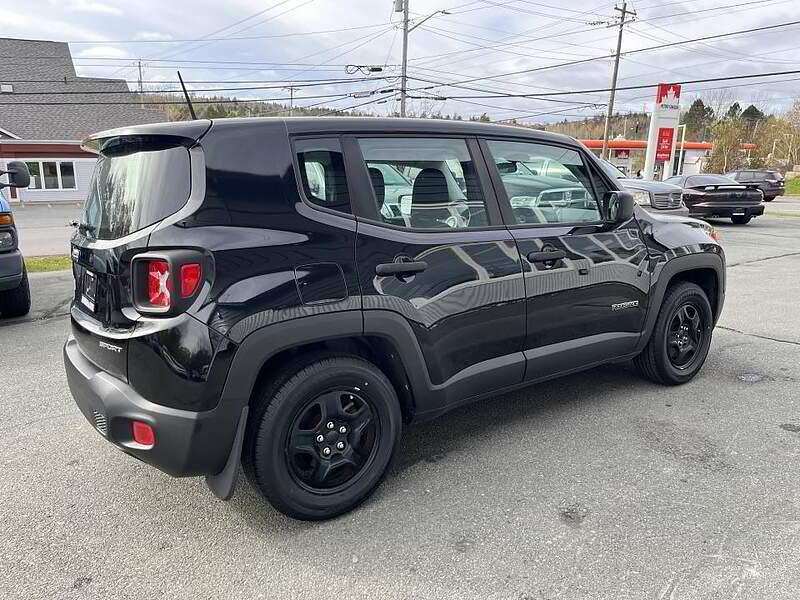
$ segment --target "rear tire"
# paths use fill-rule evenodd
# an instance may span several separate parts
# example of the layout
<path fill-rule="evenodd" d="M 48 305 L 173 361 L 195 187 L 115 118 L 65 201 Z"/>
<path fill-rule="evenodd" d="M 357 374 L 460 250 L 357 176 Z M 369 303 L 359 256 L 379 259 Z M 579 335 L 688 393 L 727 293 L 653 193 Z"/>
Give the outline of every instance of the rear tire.
<path fill-rule="evenodd" d="M 762 199 L 766 202 L 770 202 L 774 200 L 776 198 L 774 197 L 766 197 L 766 196 Z"/>
<path fill-rule="evenodd" d="M 678 385 L 690 381 L 702 368 L 710 347 L 713 323 L 713 316 L 710 304 L 704 290 L 695 284 L 686 282 L 679 282 L 669 287 L 666 293 L 648 344 L 639 356 L 634 359 L 634 364 L 643 375 L 652 381 L 665 385 Z M 695 333 L 693 322 L 699 324 Z"/>
<path fill-rule="evenodd" d="M 0 292 L 0 315 L 7 318 L 20 317 L 26 315 L 30 311 L 31 301 L 28 277 L 24 265 L 22 279 L 18 287 L 13 289 Z"/>
<path fill-rule="evenodd" d="M 353 355 L 319 359 L 301 368 L 276 386 L 267 386 L 255 404 L 244 449 L 243 464 L 248 476 L 276 509 L 293 518 L 304 520 L 319 520 L 331 518 L 351 510 L 367 498 L 381 482 L 399 445 L 402 428 L 402 417 L 396 393 L 386 376 L 371 363 Z"/>
<path fill-rule="evenodd" d="M 752 216 L 742 216 L 736 215 L 738 216 L 732 216 L 731 219 L 732 223 L 738 225 L 743 225 L 749 223 L 752 218 Z"/>

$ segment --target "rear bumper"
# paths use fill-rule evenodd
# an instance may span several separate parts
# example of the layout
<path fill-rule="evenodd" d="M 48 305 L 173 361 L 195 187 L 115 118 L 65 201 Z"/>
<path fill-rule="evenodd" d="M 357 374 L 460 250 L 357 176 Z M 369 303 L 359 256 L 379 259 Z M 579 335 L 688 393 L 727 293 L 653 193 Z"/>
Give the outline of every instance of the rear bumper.
<path fill-rule="evenodd" d="M 763 192 L 764 196 L 772 198 L 779 196 L 783 196 L 785 193 L 785 188 L 781 187 L 781 188 L 768 189 L 764 189 Z"/>
<path fill-rule="evenodd" d="M 22 254 L 17 250 L 0 253 L 0 291 L 3 291 L 16 288 L 20 285 L 23 273 L 23 263 Z"/>
<path fill-rule="evenodd" d="M 763 215 L 764 211 L 764 204 L 754 205 L 745 205 L 747 206 L 725 204 L 707 203 L 702 203 L 689 206 L 690 217 L 704 217 L 709 218 L 714 217 L 725 218 L 729 218 L 733 216 L 740 216 L 753 217 Z"/>
<path fill-rule="evenodd" d="M 242 408 L 222 401 L 213 410 L 198 412 L 179 410 L 152 403 L 141 396 L 126 383 L 97 368 L 80 350 L 74 337 L 70 336 L 65 344 L 63 353 L 68 383 L 76 403 L 86 418 L 101 435 L 125 452 L 173 476 L 214 475 L 223 470 L 231 450 Z M 133 441 L 131 424 L 134 420 L 149 423 L 155 432 L 156 442 L 152 448 L 145 448 Z"/>

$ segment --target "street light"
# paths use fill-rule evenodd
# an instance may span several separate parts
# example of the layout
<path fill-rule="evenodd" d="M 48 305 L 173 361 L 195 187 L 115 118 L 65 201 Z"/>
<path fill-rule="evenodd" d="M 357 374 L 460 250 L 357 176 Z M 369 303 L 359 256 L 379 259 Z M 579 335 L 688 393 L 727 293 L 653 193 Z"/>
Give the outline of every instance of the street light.
<path fill-rule="evenodd" d="M 447 15 L 451 13 L 445 10 L 438 10 L 422 19 L 409 28 L 409 4 L 410 0 L 395 0 L 395 12 L 403 12 L 403 39 L 402 60 L 401 83 L 401 108 L 400 106 L 401 117 L 406 117 L 407 76 L 408 34 L 428 20 L 439 14 Z"/>

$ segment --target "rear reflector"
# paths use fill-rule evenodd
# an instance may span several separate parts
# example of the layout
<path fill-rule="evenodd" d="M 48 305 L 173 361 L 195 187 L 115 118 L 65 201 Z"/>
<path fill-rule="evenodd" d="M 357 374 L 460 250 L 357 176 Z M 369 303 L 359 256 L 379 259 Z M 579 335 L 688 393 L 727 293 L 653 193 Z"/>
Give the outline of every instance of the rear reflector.
<path fill-rule="evenodd" d="M 155 445 L 155 435 L 154 431 L 150 425 L 146 423 L 137 421 L 132 421 L 132 428 L 133 438 L 136 443 L 144 446 L 151 447 Z"/>
<path fill-rule="evenodd" d="M 181 266 L 180 271 L 180 276 L 181 298 L 187 298 L 192 296 L 196 290 L 201 277 L 201 268 L 199 263 L 189 263 Z"/>
<path fill-rule="evenodd" d="M 151 306 L 163 307 L 170 307 L 171 302 L 172 282 L 168 263 L 163 260 L 148 260 L 147 274 L 148 302 Z"/>

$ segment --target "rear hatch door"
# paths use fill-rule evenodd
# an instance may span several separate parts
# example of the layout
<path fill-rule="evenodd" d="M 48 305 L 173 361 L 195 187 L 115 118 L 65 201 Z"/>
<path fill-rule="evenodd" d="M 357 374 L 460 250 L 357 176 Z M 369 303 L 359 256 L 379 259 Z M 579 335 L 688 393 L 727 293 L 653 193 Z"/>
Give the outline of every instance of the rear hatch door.
<path fill-rule="evenodd" d="M 98 158 L 81 217 L 71 241 L 71 252 L 75 287 L 71 311 L 74 335 L 82 352 L 99 367 L 122 379 L 127 379 L 127 339 L 136 329 L 139 315 L 132 306 L 130 267 L 132 257 L 146 249 L 150 233 L 166 218 L 178 212 L 187 204 L 191 191 L 191 162 L 190 148 L 196 144 L 196 138 L 162 133 L 163 125 L 100 134 L 84 142 L 84 147 L 98 154 Z M 205 121 L 199 135 L 208 129 L 209 122 Z"/>

